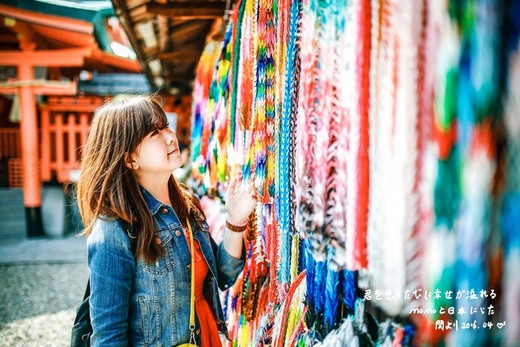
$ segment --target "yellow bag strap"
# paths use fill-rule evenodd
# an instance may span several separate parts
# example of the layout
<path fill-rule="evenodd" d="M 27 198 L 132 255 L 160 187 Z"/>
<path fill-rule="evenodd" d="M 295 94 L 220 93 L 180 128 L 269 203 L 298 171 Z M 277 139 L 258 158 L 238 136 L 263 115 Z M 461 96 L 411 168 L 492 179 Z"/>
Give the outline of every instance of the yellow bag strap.
<path fill-rule="evenodd" d="M 195 331 L 195 321 L 194 302 L 195 280 L 195 254 L 194 256 L 195 251 L 194 246 L 193 235 L 191 225 L 188 218 L 186 218 L 187 225 L 189 233 L 190 246 L 191 254 L 191 273 L 190 308 L 190 319 L 189 323 L 190 333 L 190 343 L 196 343 L 194 329 Z"/>

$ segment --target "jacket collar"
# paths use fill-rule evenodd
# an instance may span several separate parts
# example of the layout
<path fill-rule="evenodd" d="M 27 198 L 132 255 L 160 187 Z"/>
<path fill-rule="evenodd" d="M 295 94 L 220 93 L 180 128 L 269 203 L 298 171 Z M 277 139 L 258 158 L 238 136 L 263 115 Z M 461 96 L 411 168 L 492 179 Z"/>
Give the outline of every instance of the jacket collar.
<path fill-rule="evenodd" d="M 152 215 L 153 216 L 154 216 L 158 213 L 160 209 L 165 208 L 166 208 L 166 205 L 165 205 L 159 201 L 150 193 L 144 188 L 140 186 L 141 191 L 145 201 Z M 173 211 L 174 220 L 173 223 L 170 220 L 170 224 L 173 224 L 174 227 L 179 226 L 181 225 L 180 221 L 174 210 L 169 207 L 167 208 Z"/>
<path fill-rule="evenodd" d="M 161 202 L 160 202 L 154 197 L 144 188 L 140 186 L 141 191 L 145 201 L 152 215 L 155 215 L 163 205 Z"/>

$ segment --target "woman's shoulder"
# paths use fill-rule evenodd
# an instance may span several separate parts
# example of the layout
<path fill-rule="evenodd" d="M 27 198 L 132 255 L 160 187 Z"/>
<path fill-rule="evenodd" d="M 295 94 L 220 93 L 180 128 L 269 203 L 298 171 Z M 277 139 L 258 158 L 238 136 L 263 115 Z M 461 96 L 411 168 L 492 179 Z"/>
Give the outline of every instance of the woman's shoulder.
<path fill-rule="evenodd" d="M 87 244 L 105 244 L 107 243 L 116 245 L 120 245 L 126 248 L 130 241 L 128 235 L 119 221 L 115 219 L 111 219 L 103 217 L 100 217 L 96 219 L 91 232 L 87 239 Z"/>

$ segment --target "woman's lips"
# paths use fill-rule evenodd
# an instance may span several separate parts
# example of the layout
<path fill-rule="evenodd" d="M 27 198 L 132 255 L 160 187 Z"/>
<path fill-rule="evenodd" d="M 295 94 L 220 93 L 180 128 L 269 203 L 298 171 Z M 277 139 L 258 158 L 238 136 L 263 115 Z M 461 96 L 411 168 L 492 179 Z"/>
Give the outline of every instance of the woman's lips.
<path fill-rule="evenodd" d="M 178 149 L 174 149 L 174 150 L 168 153 L 168 155 L 170 155 L 178 151 Z"/>

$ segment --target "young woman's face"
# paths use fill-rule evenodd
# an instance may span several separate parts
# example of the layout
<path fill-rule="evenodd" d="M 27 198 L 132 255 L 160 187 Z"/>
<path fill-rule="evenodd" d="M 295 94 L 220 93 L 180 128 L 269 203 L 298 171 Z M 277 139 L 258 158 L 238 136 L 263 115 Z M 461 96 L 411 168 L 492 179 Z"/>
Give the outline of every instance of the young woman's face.
<path fill-rule="evenodd" d="M 140 177 L 152 174 L 160 174 L 164 173 L 169 175 L 183 164 L 183 160 L 179 148 L 178 141 L 173 131 L 170 128 L 166 127 L 163 129 L 155 130 L 150 133 L 142 140 L 135 153 L 134 159 L 138 165 L 137 172 Z"/>

